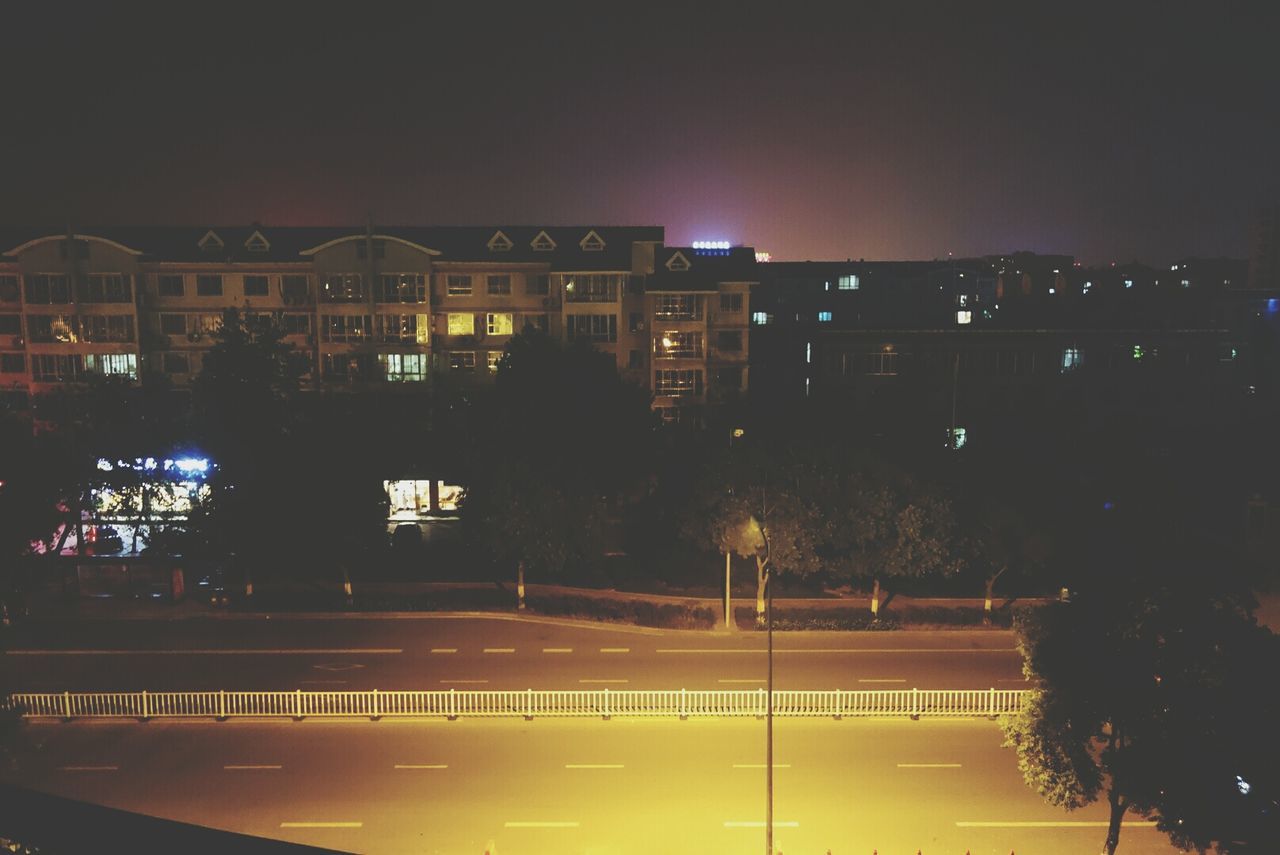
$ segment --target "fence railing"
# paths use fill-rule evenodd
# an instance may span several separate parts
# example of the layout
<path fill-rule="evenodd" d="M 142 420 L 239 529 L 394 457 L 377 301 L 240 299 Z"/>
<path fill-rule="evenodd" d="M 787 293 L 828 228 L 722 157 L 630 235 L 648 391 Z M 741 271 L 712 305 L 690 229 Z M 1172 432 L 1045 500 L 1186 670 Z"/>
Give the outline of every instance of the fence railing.
<path fill-rule="evenodd" d="M 147 718 L 324 717 L 442 717 L 450 719 L 480 717 L 764 717 L 767 703 L 765 690 L 598 690 L 554 691 L 529 689 L 521 691 L 235 691 L 96 693 L 20 693 L 9 696 L 9 704 L 22 710 L 24 717 L 95 718 L 110 717 Z M 989 690 L 774 691 L 773 713 L 785 717 L 869 717 L 874 716 L 951 717 L 997 716 L 1018 711 L 1022 690 Z"/>

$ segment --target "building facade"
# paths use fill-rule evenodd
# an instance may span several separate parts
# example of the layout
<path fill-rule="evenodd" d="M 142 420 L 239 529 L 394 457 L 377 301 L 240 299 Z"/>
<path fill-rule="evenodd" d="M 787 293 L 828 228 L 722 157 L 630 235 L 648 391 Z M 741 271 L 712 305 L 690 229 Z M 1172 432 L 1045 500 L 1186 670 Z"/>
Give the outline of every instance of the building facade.
<path fill-rule="evenodd" d="M 650 389 L 665 418 L 696 411 L 725 391 L 746 390 L 746 315 L 755 261 L 749 248 L 710 256 L 699 250 L 664 247 L 662 227 L 464 227 L 272 228 L 253 226 L 207 228 L 155 227 L 64 230 L 0 229 L 0 392 L 18 399 L 99 374 L 141 382 L 162 376 L 179 389 L 196 377 L 226 308 L 276 317 L 294 350 L 304 382 L 310 388 L 357 387 L 363 384 L 424 384 L 435 371 L 483 378 L 495 371 L 510 336 L 531 328 L 565 341 L 584 340 L 613 355 L 623 376 Z M 671 294 L 691 304 L 688 313 L 673 312 Z M 674 334 L 673 347 L 661 347 L 660 329 Z"/>

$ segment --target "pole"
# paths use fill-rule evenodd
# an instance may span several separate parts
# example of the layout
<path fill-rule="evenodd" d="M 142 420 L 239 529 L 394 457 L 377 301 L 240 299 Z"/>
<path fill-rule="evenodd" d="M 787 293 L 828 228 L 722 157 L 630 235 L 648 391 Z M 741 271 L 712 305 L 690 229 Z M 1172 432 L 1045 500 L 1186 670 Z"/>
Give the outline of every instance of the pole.
<path fill-rule="evenodd" d="M 767 735 L 766 770 L 767 794 L 766 819 L 766 846 L 765 855 L 773 855 L 773 697 L 773 631 L 771 615 L 772 609 L 772 587 L 771 583 L 772 567 L 766 579 L 766 619 L 768 646 L 768 656 L 766 725 Z"/>
<path fill-rule="evenodd" d="M 731 582 L 731 552 L 726 549 L 725 558 L 725 583 L 724 606 L 724 621 L 726 630 L 732 628 Z"/>

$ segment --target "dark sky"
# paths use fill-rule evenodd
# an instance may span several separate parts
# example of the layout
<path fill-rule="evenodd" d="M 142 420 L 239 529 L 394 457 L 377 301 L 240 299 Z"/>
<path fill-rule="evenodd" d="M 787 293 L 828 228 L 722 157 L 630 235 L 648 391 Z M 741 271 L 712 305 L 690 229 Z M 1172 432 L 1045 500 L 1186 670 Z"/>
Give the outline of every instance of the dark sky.
<path fill-rule="evenodd" d="M 625 4 L 421 3 L 410 6 L 299 4 L 10 4 L 0 58 L 0 86 L 7 96 L 0 126 L 0 223 L 364 223 L 471 224 L 665 224 L 670 243 L 723 237 L 771 251 L 775 258 L 927 258 L 1025 249 L 1075 254 L 1088 263 L 1137 259 L 1160 264 L 1184 255 L 1248 255 L 1248 228 L 1256 205 L 1280 201 L 1280 19 L 1271 3 L 1090 4 L 1086 3 L 954 4 Z"/>

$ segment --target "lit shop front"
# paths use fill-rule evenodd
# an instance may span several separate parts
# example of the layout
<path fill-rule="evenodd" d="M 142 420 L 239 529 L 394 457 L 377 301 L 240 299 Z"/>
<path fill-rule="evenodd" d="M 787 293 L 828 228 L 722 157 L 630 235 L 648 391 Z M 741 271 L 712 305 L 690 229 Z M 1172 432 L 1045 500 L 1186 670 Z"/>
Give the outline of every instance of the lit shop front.
<path fill-rule="evenodd" d="M 454 516 L 458 513 L 463 492 L 463 487 L 438 480 L 420 479 L 386 480 L 383 484 L 389 499 L 389 521 L 409 521 Z"/>

